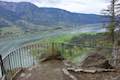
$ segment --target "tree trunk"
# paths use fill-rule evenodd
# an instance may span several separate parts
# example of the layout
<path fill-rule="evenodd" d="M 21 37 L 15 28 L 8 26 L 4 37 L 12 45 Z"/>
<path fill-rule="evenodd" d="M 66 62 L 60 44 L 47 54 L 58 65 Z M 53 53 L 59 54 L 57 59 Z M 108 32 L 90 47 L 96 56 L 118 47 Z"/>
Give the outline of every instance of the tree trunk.
<path fill-rule="evenodd" d="M 114 45 L 112 55 L 112 62 L 113 60 L 112 64 L 114 67 L 119 68 L 120 68 L 120 40 L 116 41 L 116 43 Z"/>

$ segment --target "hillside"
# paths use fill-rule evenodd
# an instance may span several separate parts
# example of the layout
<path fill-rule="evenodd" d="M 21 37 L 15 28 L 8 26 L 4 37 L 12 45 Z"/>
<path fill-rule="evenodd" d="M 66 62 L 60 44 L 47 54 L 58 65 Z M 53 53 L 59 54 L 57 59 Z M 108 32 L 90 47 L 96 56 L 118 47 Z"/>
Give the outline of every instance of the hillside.
<path fill-rule="evenodd" d="M 90 24 L 101 23 L 103 19 L 103 16 L 94 14 L 90 14 L 76 13 L 72 13 L 68 11 L 60 9 L 54 8 L 40 8 L 35 5 L 31 3 L 25 2 L 21 2 L 17 3 L 13 2 L 6 2 L 0 1 L 0 12 L 1 10 L 0 17 L 0 27 L 6 27 L 15 25 L 24 28 L 22 29 L 31 28 L 37 28 L 41 26 L 46 27 L 57 27 L 55 26 L 71 27 L 78 26 L 86 24 Z"/>

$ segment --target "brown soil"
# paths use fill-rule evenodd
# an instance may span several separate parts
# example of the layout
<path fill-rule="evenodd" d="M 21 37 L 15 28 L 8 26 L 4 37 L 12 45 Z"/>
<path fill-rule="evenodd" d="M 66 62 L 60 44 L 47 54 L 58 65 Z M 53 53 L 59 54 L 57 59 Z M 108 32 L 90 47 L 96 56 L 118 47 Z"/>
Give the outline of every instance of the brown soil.
<path fill-rule="evenodd" d="M 72 80 L 68 77 L 70 76 L 65 75 L 62 71 L 63 68 L 65 68 L 65 66 L 62 61 L 56 60 L 50 60 L 52 61 L 48 61 L 40 64 L 41 65 L 36 65 L 30 68 L 25 69 L 23 73 L 22 74 L 18 76 L 16 80 Z M 120 72 L 119 70 L 116 72 L 107 72 L 93 73 L 95 74 L 91 73 L 77 72 L 78 73 L 73 72 L 69 72 L 79 80 L 120 80 Z"/>
<path fill-rule="evenodd" d="M 64 67 L 64 63 L 63 65 L 62 61 L 56 60 L 53 60 L 49 61 L 42 63 L 39 65 L 34 66 L 31 68 L 23 70 L 25 71 L 20 75 L 18 76 L 16 80 L 70 80 L 68 77 L 63 74 L 62 69 Z"/>
<path fill-rule="evenodd" d="M 90 73 L 78 72 L 80 73 L 71 72 L 73 76 L 74 74 L 75 78 L 76 76 L 78 80 L 120 80 L 120 72 L 119 71 L 117 72 L 108 72 L 94 73 L 95 74 Z"/>

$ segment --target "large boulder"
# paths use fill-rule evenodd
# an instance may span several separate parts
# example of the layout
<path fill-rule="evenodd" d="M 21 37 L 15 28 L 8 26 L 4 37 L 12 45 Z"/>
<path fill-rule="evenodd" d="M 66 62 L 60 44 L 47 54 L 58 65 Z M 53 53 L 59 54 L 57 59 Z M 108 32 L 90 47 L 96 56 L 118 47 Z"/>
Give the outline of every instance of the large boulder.
<path fill-rule="evenodd" d="M 97 53 L 93 53 L 91 54 L 87 57 L 85 59 L 82 63 L 81 67 L 88 68 L 94 68 L 92 67 L 96 68 L 100 68 L 109 69 L 113 67 L 109 64 L 109 61 L 102 55 Z"/>

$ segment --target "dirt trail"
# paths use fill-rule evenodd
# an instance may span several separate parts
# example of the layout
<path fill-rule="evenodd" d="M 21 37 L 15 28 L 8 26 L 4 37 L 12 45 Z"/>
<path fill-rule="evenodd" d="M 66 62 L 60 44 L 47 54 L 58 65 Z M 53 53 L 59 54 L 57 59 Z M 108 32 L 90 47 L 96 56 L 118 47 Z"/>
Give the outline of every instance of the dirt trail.
<path fill-rule="evenodd" d="M 41 65 L 34 66 L 28 69 L 26 69 L 21 75 L 20 74 L 16 80 L 71 80 L 63 74 L 62 69 L 64 67 L 64 63 L 63 65 L 62 61 L 56 60 L 52 60 L 50 61 L 46 61 L 48 62 L 41 63 Z"/>
<path fill-rule="evenodd" d="M 30 68 L 25 69 L 25 71 L 21 74 L 20 74 L 16 80 L 71 80 L 69 77 L 69 76 L 63 74 L 63 73 L 62 69 L 66 67 L 65 66 L 62 61 L 56 60 L 52 60 L 50 61 L 49 61 L 42 63 L 39 65 L 34 66 Z M 77 80 L 120 80 L 120 70 L 116 71 L 118 72 L 108 72 L 92 73 L 78 72 L 74 72 L 70 71 L 70 75 L 71 74 L 77 78 Z"/>

